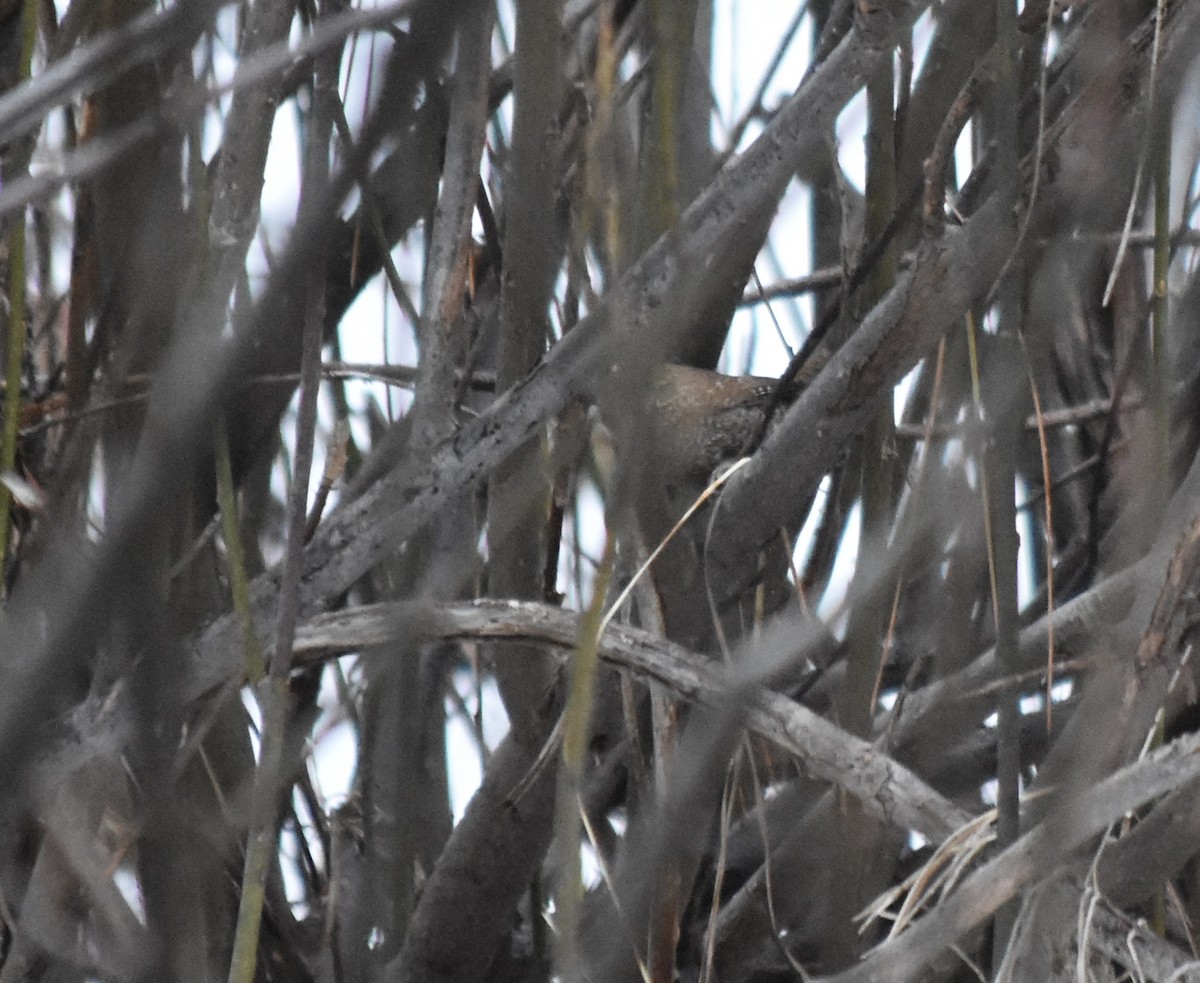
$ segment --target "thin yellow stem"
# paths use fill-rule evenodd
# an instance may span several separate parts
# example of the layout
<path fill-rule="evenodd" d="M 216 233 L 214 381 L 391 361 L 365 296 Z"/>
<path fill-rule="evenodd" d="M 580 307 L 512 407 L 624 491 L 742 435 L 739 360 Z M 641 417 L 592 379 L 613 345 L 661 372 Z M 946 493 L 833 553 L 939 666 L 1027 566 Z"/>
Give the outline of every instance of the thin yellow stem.
<path fill-rule="evenodd" d="M 25 341 L 26 295 L 26 227 L 25 212 L 21 209 L 15 218 L 10 235 L 9 258 L 9 291 L 10 311 L 6 352 L 5 390 L 3 402 L 3 434 L 0 440 L 0 474 L 6 475 L 14 469 L 16 458 L 22 375 Z M 20 59 L 20 79 L 30 78 L 33 51 L 37 32 L 37 0 L 25 0 L 22 15 L 22 45 Z M 6 482 L 0 482 L 0 597 L 5 593 L 4 567 L 11 537 L 12 519 L 11 512 L 12 492 Z"/>

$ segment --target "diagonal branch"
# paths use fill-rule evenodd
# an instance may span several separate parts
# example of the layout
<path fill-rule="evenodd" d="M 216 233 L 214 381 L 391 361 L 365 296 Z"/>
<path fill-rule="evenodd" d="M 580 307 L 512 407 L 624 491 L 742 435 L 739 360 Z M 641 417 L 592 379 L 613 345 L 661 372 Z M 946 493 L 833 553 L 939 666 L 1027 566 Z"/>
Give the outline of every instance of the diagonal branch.
<path fill-rule="evenodd" d="M 1190 735 L 1123 769 L 1069 801 L 1008 849 L 975 871 L 960 888 L 905 934 L 876 948 L 860 965 L 828 979 L 828 983 L 903 983 L 916 979 L 933 959 L 969 931 L 982 925 L 1000 906 L 1062 866 L 1074 851 L 1146 802 L 1200 775 L 1200 735 Z"/>
<path fill-rule="evenodd" d="M 727 271 L 750 267 L 773 213 L 807 144 L 807 134 L 832 122 L 878 61 L 890 55 L 877 23 L 870 32 L 852 31 L 791 98 L 746 153 L 726 167 L 665 236 L 643 255 L 596 311 L 581 321 L 558 343 L 538 369 L 422 462 L 410 462 L 334 515 L 319 530 L 304 554 L 303 602 L 310 613 L 343 592 L 465 490 L 475 485 L 536 435 L 541 426 L 608 373 L 617 353 L 633 339 L 655 337 L 662 351 L 670 351 L 693 322 L 738 279 Z M 198 642 L 188 692 L 194 697 L 225 681 L 235 669 L 228 655 L 237 621 L 230 614 L 213 624 Z M 252 601 L 256 620 L 265 629 L 278 573 L 269 573 L 257 581 Z M 892 40 L 924 7 L 920 1 L 898 5 L 903 13 L 887 18 Z M 608 311 L 623 312 L 623 330 L 609 331 Z M 746 279 L 743 275 L 729 299 L 732 311 Z"/>

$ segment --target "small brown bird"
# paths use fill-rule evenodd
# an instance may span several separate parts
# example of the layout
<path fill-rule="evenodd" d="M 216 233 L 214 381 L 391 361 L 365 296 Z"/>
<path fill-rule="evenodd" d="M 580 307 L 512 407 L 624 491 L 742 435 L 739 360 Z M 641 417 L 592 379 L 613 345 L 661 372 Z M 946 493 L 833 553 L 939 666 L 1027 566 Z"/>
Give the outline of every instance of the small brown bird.
<path fill-rule="evenodd" d="M 655 370 L 643 395 L 630 380 L 611 385 L 598 401 L 599 418 L 612 429 L 619 454 L 614 455 L 604 427 L 593 429 L 593 458 L 605 480 L 628 483 L 612 490 L 629 494 L 638 533 L 648 553 L 661 544 L 665 550 L 650 571 L 662 608 L 663 623 L 672 637 L 701 650 L 708 646 L 712 618 L 706 602 L 698 603 L 715 584 L 718 598 L 729 596 L 719 580 L 704 580 L 703 545 L 709 524 L 701 518 L 687 524 L 677 536 L 673 531 L 681 517 L 694 505 L 719 472 L 746 452 L 761 429 L 779 379 L 753 376 L 734 376 L 666 363 Z M 761 574 L 770 598 L 787 595 L 787 552 L 774 548 Z M 811 358 L 798 379 L 782 393 L 788 404 L 795 399 L 820 368 Z M 746 613 L 739 608 L 729 616 L 741 619 Z"/>
<path fill-rule="evenodd" d="M 660 368 L 654 382 L 647 408 L 654 423 L 659 467 L 662 473 L 692 483 L 707 484 L 716 468 L 743 453 L 760 430 L 778 380 L 766 377 L 730 375 L 668 363 Z M 783 394 L 786 402 L 793 400 L 815 374 L 817 367 L 806 365 L 801 375 Z"/>

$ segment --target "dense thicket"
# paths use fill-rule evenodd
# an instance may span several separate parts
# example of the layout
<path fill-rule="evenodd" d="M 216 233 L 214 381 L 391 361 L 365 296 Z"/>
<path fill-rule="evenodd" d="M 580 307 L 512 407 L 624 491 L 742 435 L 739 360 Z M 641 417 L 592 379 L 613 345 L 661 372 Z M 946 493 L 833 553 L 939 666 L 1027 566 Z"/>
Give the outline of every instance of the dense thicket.
<path fill-rule="evenodd" d="M 768 31 L 730 0 L 410 0 L 357 9 L 340 0 L 0 1 L 0 214 L 5 280 L 0 520 L 0 980 L 628 981 L 1200 979 L 1200 768 L 1193 627 L 1200 618 L 1200 279 L 1196 267 L 1200 0 L 822 0 L 771 7 Z M 473 766 L 484 776 L 461 816 L 451 802 Z"/>

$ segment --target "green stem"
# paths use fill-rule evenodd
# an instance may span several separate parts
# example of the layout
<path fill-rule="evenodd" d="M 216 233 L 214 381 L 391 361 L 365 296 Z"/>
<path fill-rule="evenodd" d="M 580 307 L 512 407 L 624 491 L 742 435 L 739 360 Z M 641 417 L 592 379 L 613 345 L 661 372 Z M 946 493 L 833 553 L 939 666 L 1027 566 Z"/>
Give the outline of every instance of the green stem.
<path fill-rule="evenodd" d="M 16 458 L 25 334 L 26 290 L 26 224 L 24 209 L 17 213 L 10 235 L 9 278 L 10 312 L 6 353 L 5 390 L 3 404 L 3 434 L 0 443 L 0 474 L 7 474 L 14 469 Z M 37 0 L 25 0 L 22 15 L 22 45 L 20 59 L 20 79 L 29 79 L 37 29 Z M 3 571 L 11 536 L 12 518 L 11 514 L 12 492 L 6 483 L 0 485 L 0 596 L 5 592 Z"/>
<path fill-rule="evenodd" d="M 217 422 L 214 435 L 218 505 L 221 514 L 233 605 L 242 629 L 245 651 L 245 668 L 247 681 L 255 685 L 265 676 L 266 664 L 256 632 L 251 612 L 249 580 L 245 565 L 245 555 L 232 473 L 226 420 L 223 416 Z"/>
<path fill-rule="evenodd" d="M 1165 500 L 1170 478 L 1169 439 L 1170 417 L 1168 367 L 1166 344 L 1168 325 L 1168 273 L 1170 261 L 1170 187 L 1171 149 L 1170 128 L 1164 135 L 1158 156 L 1155 180 L 1155 238 L 1153 262 L 1152 353 L 1152 398 L 1155 444 L 1155 471 L 1160 501 Z"/>
<path fill-rule="evenodd" d="M 266 879 L 276 846 L 277 831 L 275 786 L 282 766 L 283 732 L 290 704 L 287 678 L 273 671 L 264 680 L 259 690 L 259 704 L 264 709 L 259 777 L 255 787 L 252 823 L 247 845 L 236 931 L 228 979 L 229 983 L 250 983 L 255 977 Z"/>
<path fill-rule="evenodd" d="M 603 622 L 603 613 L 616 555 L 614 535 L 610 532 L 606 538 L 604 553 L 597 572 L 592 599 L 580 620 L 579 641 L 571 658 L 568 694 L 563 716 L 562 756 L 559 771 L 556 801 L 555 840 L 558 845 L 559 872 L 555 895 L 555 917 L 559 951 L 558 974 L 564 979 L 572 979 L 579 908 L 583 892 L 577 831 L 579 824 L 579 794 L 590 733 L 600 634 Z"/>
<path fill-rule="evenodd" d="M 1169 398 L 1170 388 L 1166 344 L 1168 325 L 1168 275 L 1170 260 L 1170 187 L 1171 149 L 1170 126 L 1168 122 L 1160 147 L 1156 164 L 1154 205 L 1155 235 L 1153 258 L 1153 301 L 1151 315 L 1151 398 L 1155 455 L 1154 468 L 1155 506 L 1166 500 L 1170 485 L 1170 458 L 1169 435 L 1171 411 Z M 1166 933 L 1166 902 L 1164 889 L 1159 887 L 1150 898 L 1150 925 L 1153 932 L 1162 938 Z M 1164 715 L 1159 713 L 1149 746 L 1151 751 L 1164 743 Z"/>
<path fill-rule="evenodd" d="M 255 976 L 267 873 L 278 851 L 280 794 L 284 788 L 283 759 L 286 724 L 291 710 L 290 679 L 295 631 L 300 612 L 300 583 L 301 555 L 307 521 L 307 502 L 316 426 L 322 332 L 325 315 L 324 294 L 325 265 L 323 256 L 314 266 L 308 283 L 302 337 L 301 373 L 293 472 L 289 487 L 286 547 L 282 565 L 275 630 L 275 645 L 267 675 L 258 688 L 263 723 L 260 758 L 254 782 L 251 824 L 248 834 L 235 939 L 227 983 L 251 983 Z M 312 107 L 307 128 L 300 208 L 307 215 L 328 185 L 328 153 L 332 122 L 331 106 L 336 93 L 337 55 L 320 59 L 315 66 Z"/>

